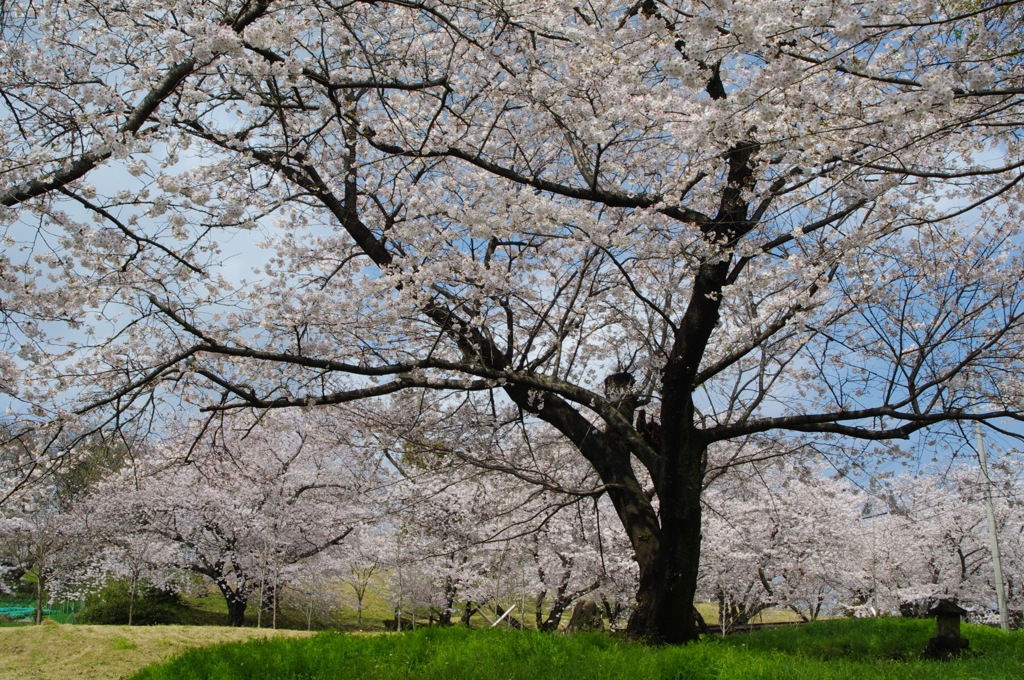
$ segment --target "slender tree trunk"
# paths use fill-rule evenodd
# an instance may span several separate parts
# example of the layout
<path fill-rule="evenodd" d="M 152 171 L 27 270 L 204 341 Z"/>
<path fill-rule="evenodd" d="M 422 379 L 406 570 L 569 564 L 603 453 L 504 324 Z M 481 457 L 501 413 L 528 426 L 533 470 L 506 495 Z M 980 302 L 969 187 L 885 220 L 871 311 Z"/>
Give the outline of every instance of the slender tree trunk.
<path fill-rule="evenodd" d="M 538 631 L 553 632 L 558 630 L 561 622 L 563 613 L 573 602 L 595 590 L 601 585 L 598 581 L 572 592 L 568 591 L 569 581 L 571 577 L 572 558 L 559 554 L 560 559 L 564 568 L 563 574 L 555 594 L 546 620 L 542 620 L 542 606 L 548 590 L 543 591 L 538 595 L 535 605 L 535 613 Z M 543 570 L 540 570 L 541 578 L 544 579 Z M 525 625 L 525 611 L 522 618 Z"/>
<path fill-rule="evenodd" d="M 541 623 L 538 615 L 538 630 L 546 632 L 556 632 L 559 628 L 565 609 L 569 603 L 555 599 L 546 619 Z"/>
<path fill-rule="evenodd" d="M 275 564 L 275 568 L 273 590 L 272 629 L 276 630 L 276 623 L 278 610 L 279 590 L 279 564 Z"/>
<path fill-rule="evenodd" d="M 133 626 L 133 619 L 134 603 L 136 595 L 137 579 L 134 573 L 132 573 L 129 596 L 129 607 L 128 626 Z"/>
<path fill-rule="evenodd" d="M 445 581 L 445 598 L 444 605 L 438 612 L 438 625 L 444 627 L 448 627 L 452 626 L 452 613 L 454 610 L 454 605 L 457 595 L 457 588 L 455 582 L 450 576 L 446 576 Z"/>
<path fill-rule="evenodd" d="M 477 610 L 470 601 L 466 601 L 460 620 L 460 622 L 465 628 L 470 628 L 471 617 Z"/>
<path fill-rule="evenodd" d="M 35 625 L 41 625 L 43 617 L 43 608 L 42 604 L 43 590 L 43 573 L 41 565 L 38 570 L 36 585 L 36 600 Z"/>

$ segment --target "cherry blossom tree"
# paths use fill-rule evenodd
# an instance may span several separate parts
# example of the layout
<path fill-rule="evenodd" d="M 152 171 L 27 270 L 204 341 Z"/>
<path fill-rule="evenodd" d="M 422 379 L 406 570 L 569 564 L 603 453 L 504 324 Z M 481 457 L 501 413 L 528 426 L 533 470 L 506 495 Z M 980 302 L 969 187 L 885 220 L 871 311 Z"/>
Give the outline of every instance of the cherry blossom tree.
<path fill-rule="evenodd" d="M 0 572 L 10 572 L 32 588 L 36 600 L 34 620 L 37 625 L 42 623 L 47 601 L 63 590 L 64 582 L 72 577 L 84 552 L 82 539 L 67 517 L 51 506 L 39 504 L 30 500 L 17 510 L 7 508 L 0 518 Z"/>
<path fill-rule="evenodd" d="M 3 11 L 1 203 L 8 247 L 0 264 L 4 334 L 2 390 L 20 424 L 54 446 L 98 428 L 151 429 L 176 408 L 222 411 L 336 404 L 418 390 L 443 394 L 432 404 L 481 426 L 511 404 L 527 427 L 561 437 L 591 469 L 593 490 L 609 497 L 636 558 L 640 578 L 629 628 L 634 636 L 676 643 L 693 640 L 705 476 L 721 446 L 759 440 L 842 447 L 860 459 L 892 450 L 882 444 L 965 420 L 1019 419 L 1022 393 L 1019 227 L 1022 199 L 1020 3 L 846 2 L 591 2 L 584 8 L 546 1 L 512 4 L 393 1 L 276 3 L 270 0 L 181 0 L 171 3 L 8 2 Z M 25 453 L 5 473 L 7 488 L 19 487 L 56 463 L 43 445 Z M 250 228 L 270 253 L 252 279 L 230 267 Z M 544 485 L 543 463 L 514 471 Z"/>
<path fill-rule="evenodd" d="M 943 472 L 896 478 L 890 486 L 887 513 L 872 520 L 875 546 L 884 545 L 878 552 L 884 559 L 876 559 L 880 575 L 875 578 L 884 609 L 922 614 L 939 599 L 955 599 L 966 607 L 982 611 L 990 609 L 996 600 L 991 548 L 987 529 L 980 471 L 976 467 L 959 465 Z M 1008 602 L 1011 609 L 1022 609 L 1019 585 L 1022 573 L 1019 558 L 1020 487 L 1019 476 L 999 471 L 995 478 L 1001 492 L 996 504 L 997 532 L 1006 555 L 1003 560 L 1003 577 L 1008 586 Z"/>
<path fill-rule="evenodd" d="M 178 444 L 166 446 L 109 482 L 92 496 L 83 512 L 90 515 L 94 526 L 104 526 L 105 545 L 118 546 L 137 534 L 136 543 L 157 540 L 164 548 L 134 555 L 137 561 L 151 558 L 152 566 L 195 572 L 211 579 L 228 604 L 228 625 L 242 626 L 247 605 L 253 597 L 269 601 L 276 613 L 277 595 L 290 579 L 315 566 L 305 561 L 340 544 L 355 527 L 373 518 L 371 489 L 388 477 L 378 464 L 338 447 L 338 438 L 331 436 L 332 425 L 297 412 L 288 416 L 272 416 L 255 421 L 234 417 L 196 441 L 186 456 Z M 196 436 L 187 431 L 177 431 L 178 440 L 188 441 Z"/>
<path fill-rule="evenodd" d="M 367 594 L 373 590 L 380 576 L 385 559 L 384 542 L 385 537 L 380 527 L 365 527 L 357 530 L 347 539 L 345 549 L 341 555 L 337 556 L 333 571 L 337 576 L 338 580 L 348 585 L 351 589 L 357 615 L 356 625 L 363 626 L 363 614 Z"/>
<path fill-rule="evenodd" d="M 700 589 L 705 598 L 718 602 L 721 630 L 747 624 L 768 607 L 787 607 L 806 621 L 816 620 L 823 613 L 831 614 L 852 601 L 854 586 L 861 583 L 865 570 L 863 537 L 860 523 L 866 500 L 847 479 L 828 475 L 821 465 L 788 463 L 783 460 L 774 464 L 748 465 L 731 470 L 728 481 L 706 493 L 705 534 L 716 538 L 703 552 Z"/>
<path fill-rule="evenodd" d="M 329 625 L 332 613 L 348 603 L 349 599 L 342 594 L 342 584 L 346 573 L 344 564 L 333 551 L 323 551 L 300 564 L 289 576 L 288 583 L 282 594 L 282 603 L 289 605 L 300 611 L 306 618 L 307 630 L 312 630 L 314 621 Z M 362 601 L 358 603 L 359 620 L 357 624 L 361 625 Z M 351 536 L 346 539 L 345 550 L 351 549 Z"/>
<path fill-rule="evenodd" d="M 820 466 L 774 463 L 731 469 L 729 477 L 706 494 L 705 534 L 716 538 L 703 551 L 699 594 L 720 604 L 720 623 L 726 628 L 744 624 L 766 607 L 788 607 L 807 621 L 823 613 L 851 613 L 855 615 L 922 615 L 940 599 L 950 598 L 979 613 L 990 611 L 996 599 L 990 542 L 987 534 L 980 473 L 976 466 L 962 465 L 881 479 L 862 488 L 849 479 L 824 474 Z M 1021 564 L 1019 560 L 1020 480 L 1012 464 L 1000 463 L 994 478 L 998 490 L 996 507 L 997 529 L 1004 554 L 1003 569 L 1011 609 L 1020 610 L 1019 591 Z"/>
<path fill-rule="evenodd" d="M 547 544 L 538 536 L 573 499 L 558 498 L 534 485 L 526 485 L 512 476 L 460 462 L 450 463 L 452 446 L 430 444 L 406 447 L 400 466 L 405 477 L 392 500 L 400 510 L 401 522 L 391 531 L 387 562 L 389 596 L 398 611 L 413 612 L 418 608 L 427 610 L 442 625 L 450 625 L 457 615 L 466 625 L 474 613 L 490 608 L 484 615 L 494 622 L 512 602 L 522 605 L 521 595 L 528 591 L 532 601 L 538 589 L 536 562 L 537 544 Z M 518 615 L 507 619 L 519 626 Z"/>
<path fill-rule="evenodd" d="M 118 557 L 101 568 L 91 563 L 93 550 L 99 538 L 86 517 L 77 512 L 78 502 L 110 470 L 119 467 L 125 456 L 124 447 L 110 447 L 99 441 L 87 440 L 80 443 L 74 456 L 52 474 L 46 483 L 19 489 L 0 508 L 0 574 L 8 574 L 33 588 L 36 601 L 35 622 L 42 623 L 45 605 L 56 600 L 83 599 L 97 575 L 108 571 L 110 566 L 130 578 L 132 597 L 140 572 L 148 570 L 133 559 L 129 545 L 133 540 L 127 539 L 111 549 L 119 551 Z M 16 436 L 0 452 L 0 459 L 8 461 L 16 460 L 39 444 L 35 437 L 20 438 Z M 6 589 L 9 584 L 3 583 L 0 587 Z M 6 431 L 17 431 L 17 426 Z"/>

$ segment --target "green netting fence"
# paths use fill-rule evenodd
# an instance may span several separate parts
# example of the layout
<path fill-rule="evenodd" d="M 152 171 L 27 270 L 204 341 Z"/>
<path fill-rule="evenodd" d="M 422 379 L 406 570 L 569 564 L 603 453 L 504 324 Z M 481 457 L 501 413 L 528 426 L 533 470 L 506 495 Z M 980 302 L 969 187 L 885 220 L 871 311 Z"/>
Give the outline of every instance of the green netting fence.
<path fill-rule="evenodd" d="M 0 601 L 0 616 L 7 616 L 13 621 L 33 620 L 38 602 L 34 599 L 5 599 Z M 43 608 L 43 613 L 45 617 L 60 623 L 76 623 L 76 616 L 84 606 L 84 602 L 68 601 L 54 604 Z"/>

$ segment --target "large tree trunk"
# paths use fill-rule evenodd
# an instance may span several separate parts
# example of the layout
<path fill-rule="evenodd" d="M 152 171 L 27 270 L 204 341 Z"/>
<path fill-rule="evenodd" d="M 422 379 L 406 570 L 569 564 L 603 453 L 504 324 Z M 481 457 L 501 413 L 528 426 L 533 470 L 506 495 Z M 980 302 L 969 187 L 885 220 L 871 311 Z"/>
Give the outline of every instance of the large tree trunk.
<path fill-rule="evenodd" d="M 701 537 L 701 512 L 700 499 L 701 477 L 699 464 L 689 475 L 683 470 L 668 471 L 659 494 L 661 499 L 660 509 L 661 529 L 660 544 L 647 561 L 640 561 L 640 581 L 636 599 L 636 607 L 627 624 L 627 632 L 632 637 L 661 643 L 682 644 L 699 639 L 699 632 L 693 611 L 699 564 Z"/>
<path fill-rule="evenodd" d="M 247 607 L 247 600 L 240 598 L 227 598 L 228 616 L 228 620 L 227 625 L 234 627 L 244 627 L 244 614 Z"/>
<path fill-rule="evenodd" d="M 693 422 L 693 408 L 688 389 L 672 390 L 669 385 L 688 384 L 670 362 L 665 378 L 663 414 L 677 414 L 663 420 L 658 459 L 652 462 L 652 474 L 660 504 L 658 512 L 635 474 L 629 446 L 621 437 L 621 433 L 600 431 L 556 395 L 546 395 L 543 409 L 537 410 L 514 388 L 505 388 L 512 398 L 569 437 L 598 473 L 603 483 L 609 486 L 608 494 L 634 551 L 640 574 L 636 608 L 627 625 L 627 634 L 634 638 L 656 643 L 682 644 L 700 639 L 693 608 L 699 562 L 701 535 L 701 497 L 705 462 L 706 446 Z M 631 403 L 620 409 L 631 415 Z"/>
<path fill-rule="evenodd" d="M 681 644 L 700 639 L 694 609 L 701 543 L 701 498 L 706 465 L 707 443 L 696 424 L 693 398 L 694 380 L 710 336 L 719 319 L 719 302 L 728 267 L 726 263 L 703 264 L 695 281 L 691 301 L 682 323 L 675 333 L 675 343 L 662 375 L 662 420 L 658 437 L 659 456 L 651 471 L 659 500 L 660 541 L 643 560 L 638 549 L 640 580 L 636 608 L 627 625 L 627 631 L 634 637 L 662 643 Z M 746 215 L 742 205 L 733 214 L 723 210 L 730 223 Z M 745 157 L 737 165 L 742 170 L 747 170 Z M 629 533 L 628 519 L 620 512 L 620 516 Z"/>
<path fill-rule="evenodd" d="M 652 642 L 672 644 L 682 644 L 699 639 L 699 633 L 693 611 L 696 588 L 696 557 L 683 559 L 674 564 L 666 549 L 648 569 L 642 569 L 636 600 L 637 604 L 627 624 L 627 632 L 631 637 Z M 699 549 L 699 530 L 696 545 L 685 550 L 696 554 Z"/>
<path fill-rule="evenodd" d="M 237 590 L 233 589 L 223 576 L 214 577 L 215 582 L 225 599 L 227 605 L 228 615 L 227 626 L 240 627 L 244 626 L 244 614 L 247 607 L 248 595 L 240 586 Z"/>

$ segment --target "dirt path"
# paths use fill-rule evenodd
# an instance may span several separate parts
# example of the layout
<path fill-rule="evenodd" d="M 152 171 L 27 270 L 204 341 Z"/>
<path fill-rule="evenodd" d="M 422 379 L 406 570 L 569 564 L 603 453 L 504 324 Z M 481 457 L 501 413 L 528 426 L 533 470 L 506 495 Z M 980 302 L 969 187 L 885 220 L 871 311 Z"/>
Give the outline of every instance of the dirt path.
<path fill-rule="evenodd" d="M 154 626 L 138 627 L 116 626 L 64 625 L 48 622 L 41 626 L 9 627 L 0 628 L 0 680 L 85 680 L 118 679 L 190 647 L 244 640 L 268 636 L 307 636 L 312 634 L 303 631 L 203 626 Z"/>

